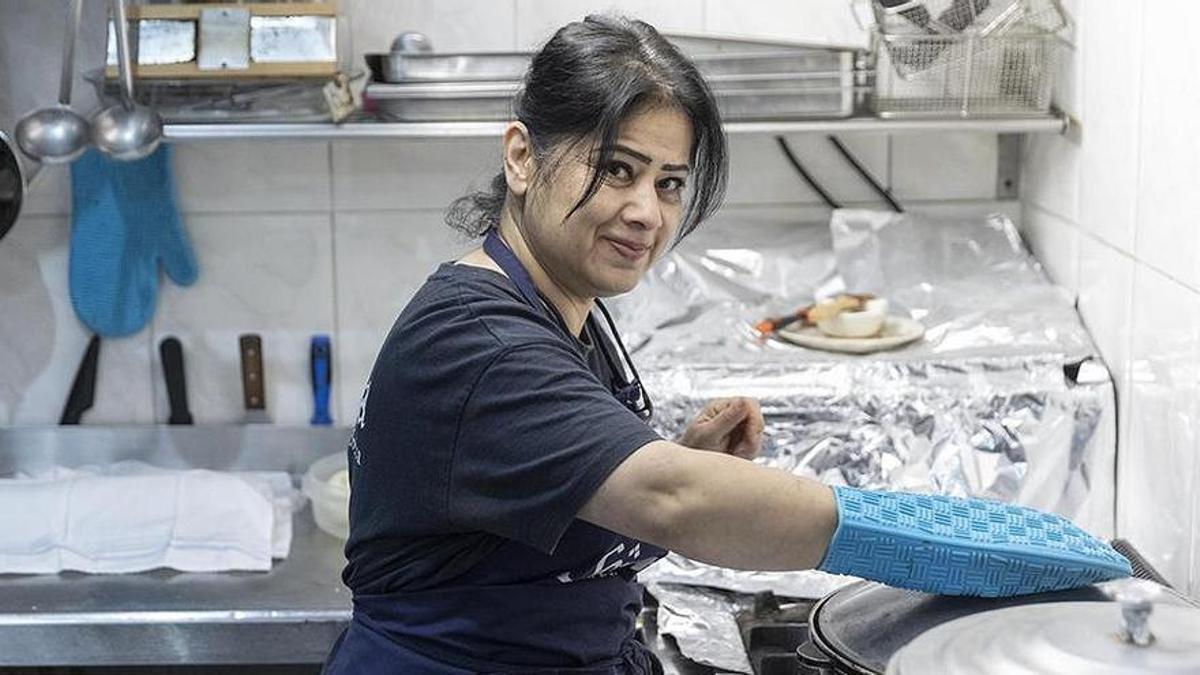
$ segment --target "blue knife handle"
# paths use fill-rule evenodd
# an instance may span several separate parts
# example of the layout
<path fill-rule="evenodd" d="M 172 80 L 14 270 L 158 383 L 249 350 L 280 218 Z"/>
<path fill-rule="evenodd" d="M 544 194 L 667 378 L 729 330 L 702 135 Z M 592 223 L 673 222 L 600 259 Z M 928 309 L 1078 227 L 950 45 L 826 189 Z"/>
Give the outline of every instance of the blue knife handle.
<path fill-rule="evenodd" d="M 328 335 L 314 335 L 311 340 L 310 347 L 310 369 L 314 401 L 314 410 L 310 423 L 314 425 L 332 425 L 332 420 L 329 411 L 329 404 L 332 376 L 332 371 L 330 339 Z"/>

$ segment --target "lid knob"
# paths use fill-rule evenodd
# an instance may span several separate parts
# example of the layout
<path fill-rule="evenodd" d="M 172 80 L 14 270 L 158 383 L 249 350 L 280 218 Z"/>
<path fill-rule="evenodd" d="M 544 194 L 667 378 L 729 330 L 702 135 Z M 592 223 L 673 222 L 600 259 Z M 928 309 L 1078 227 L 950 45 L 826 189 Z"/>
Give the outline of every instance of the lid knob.
<path fill-rule="evenodd" d="M 1154 603 L 1162 594 L 1162 587 L 1158 584 L 1144 579 L 1128 578 L 1109 583 L 1106 591 L 1112 598 L 1121 604 L 1121 616 L 1120 637 L 1126 642 L 1141 647 L 1149 646 L 1155 640 L 1149 625 L 1149 619 L 1152 612 Z"/>

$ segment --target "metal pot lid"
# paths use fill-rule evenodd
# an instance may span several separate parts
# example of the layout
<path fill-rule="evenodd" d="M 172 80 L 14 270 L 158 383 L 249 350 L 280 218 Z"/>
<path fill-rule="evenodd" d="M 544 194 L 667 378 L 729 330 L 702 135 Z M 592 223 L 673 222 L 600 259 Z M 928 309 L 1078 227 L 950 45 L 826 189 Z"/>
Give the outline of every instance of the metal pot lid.
<path fill-rule="evenodd" d="M 929 630 L 898 651 L 887 667 L 886 675 L 925 675 L 929 673 L 956 673 L 1022 675 L 1070 673 L 1087 673 L 1091 675 L 1142 674 L 1194 674 L 1200 672 L 1200 610 L 1176 605 L 1153 605 L 1148 624 L 1153 636 L 1139 646 L 1123 627 L 1125 603 L 1067 602 L 1002 608 L 956 619 Z"/>
<path fill-rule="evenodd" d="M 844 671 L 853 673 L 882 674 L 893 655 L 916 637 L 939 625 L 966 616 L 1003 608 L 1057 602 L 1110 602 L 1110 597 L 1096 585 L 1064 591 L 1003 598 L 983 598 L 933 595 L 864 581 L 855 583 L 831 593 L 814 606 L 810 619 L 811 640 Z"/>

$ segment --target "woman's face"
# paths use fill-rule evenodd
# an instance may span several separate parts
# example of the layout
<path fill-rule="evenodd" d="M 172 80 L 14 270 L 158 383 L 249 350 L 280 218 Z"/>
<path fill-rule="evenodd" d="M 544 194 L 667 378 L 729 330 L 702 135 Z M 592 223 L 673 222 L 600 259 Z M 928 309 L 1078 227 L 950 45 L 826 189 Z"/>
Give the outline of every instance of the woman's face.
<path fill-rule="evenodd" d="M 556 173 L 527 196 L 523 217 L 524 236 L 540 266 L 567 292 L 578 298 L 608 297 L 632 290 L 653 262 L 661 256 L 674 237 L 682 215 L 692 137 L 691 125 L 685 115 L 674 106 L 658 105 L 632 114 L 620 125 L 612 159 L 605 166 L 595 167 L 597 149 L 584 142 L 562 159 Z M 594 167 L 604 176 L 598 190 L 589 201 L 565 219 L 583 193 Z"/>

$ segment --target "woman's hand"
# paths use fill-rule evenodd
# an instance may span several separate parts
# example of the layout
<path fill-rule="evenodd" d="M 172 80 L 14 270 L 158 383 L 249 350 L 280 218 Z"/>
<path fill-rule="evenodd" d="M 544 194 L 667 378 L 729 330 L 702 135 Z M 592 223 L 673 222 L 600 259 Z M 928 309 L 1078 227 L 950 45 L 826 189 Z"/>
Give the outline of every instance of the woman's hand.
<path fill-rule="evenodd" d="M 751 460 L 761 451 L 764 423 L 759 404 L 755 399 L 744 397 L 715 399 L 710 401 L 687 427 L 678 442 L 686 447 L 720 452 Z"/>

